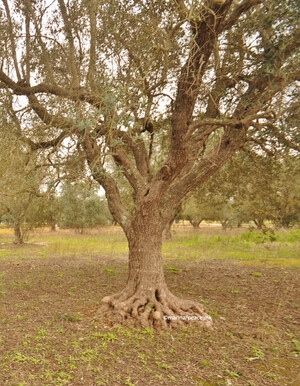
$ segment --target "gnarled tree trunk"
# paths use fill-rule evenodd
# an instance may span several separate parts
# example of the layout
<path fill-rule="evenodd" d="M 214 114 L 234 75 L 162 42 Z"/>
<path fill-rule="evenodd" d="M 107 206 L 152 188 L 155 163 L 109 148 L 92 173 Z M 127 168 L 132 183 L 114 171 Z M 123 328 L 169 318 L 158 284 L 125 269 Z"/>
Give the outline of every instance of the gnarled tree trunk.
<path fill-rule="evenodd" d="M 102 301 L 100 312 L 111 324 L 125 324 L 135 326 L 161 328 L 165 328 L 188 323 L 194 320 L 203 326 L 210 327 L 212 322 L 210 316 L 205 313 L 202 305 L 192 301 L 180 299 L 170 292 L 166 283 L 163 270 L 163 263 L 161 250 L 162 246 L 162 239 L 163 227 L 159 219 L 147 218 L 140 216 L 140 218 L 136 218 L 132 225 L 131 230 L 127 235 L 129 247 L 129 272 L 127 285 L 124 290 L 114 295 L 105 297 Z"/>

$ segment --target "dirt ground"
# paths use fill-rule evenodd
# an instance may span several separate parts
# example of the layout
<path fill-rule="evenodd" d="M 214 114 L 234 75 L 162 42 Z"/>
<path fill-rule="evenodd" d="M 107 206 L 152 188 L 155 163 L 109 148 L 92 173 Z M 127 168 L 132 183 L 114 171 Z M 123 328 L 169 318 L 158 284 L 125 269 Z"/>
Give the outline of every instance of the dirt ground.
<path fill-rule="evenodd" d="M 299 346 L 299 295 L 300 269 L 296 268 L 260 266 L 219 259 L 195 261 L 172 260 L 172 265 L 166 260 L 166 279 L 170 289 L 177 295 L 202 302 L 213 319 L 214 327 L 212 331 L 203 330 L 194 324 L 179 330 L 164 332 L 154 332 L 148 329 L 140 330 L 120 328 L 109 329 L 97 322 L 94 317 L 102 297 L 122 289 L 125 284 L 127 275 L 127 262 L 123 259 L 104 256 L 96 257 L 65 257 L 49 256 L 45 259 L 28 256 L 24 245 L 22 258 L 10 257 L 0 258 L 0 385 L 155 385 L 300 385 Z"/>

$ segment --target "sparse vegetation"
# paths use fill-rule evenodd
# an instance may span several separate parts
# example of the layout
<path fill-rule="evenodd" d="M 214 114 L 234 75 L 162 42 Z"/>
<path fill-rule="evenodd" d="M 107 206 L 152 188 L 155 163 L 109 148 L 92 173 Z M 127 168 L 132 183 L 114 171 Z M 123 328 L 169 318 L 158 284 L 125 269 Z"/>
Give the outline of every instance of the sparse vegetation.
<path fill-rule="evenodd" d="M 103 292 L 120 290 L 127 277 L 127 249 L 124 237 L 119 228 L 113 227 L 89 231 L 79 236 L 75 232 L 59 230 L 55 233 L 46 231 L 35 232 L 29 242 L 20 248 L 12 245 L 13 232 L 5 229 L 0 230 L 0 330 L 0 384 L 19 385 L 73 385 L 77 384 L 96 385 L 140 385 L 144 384 L 163 385 L 183 384 L 254 385 L 267 384 L 282 385 L 294 382 L 299 371 L 299 333 L 296 322 L 295 290 L 299 277 L 299 230 L 276 233 L 276 240 L 259 243 L 245 236 L 241 229 L 224 233 L 211 225 L 194 233 L 190 227 L 176 226 L 173 240 L 164 244 L 165 273 L 168 284 L 178 295 L 201 301 L 207 306 L 214 323 L 214 331 L 200 329 L 196 324 L 180 329 L 157 333 L 148 327 L 141 329 L 118 327 L 111 329 L 94 319 Z"/>

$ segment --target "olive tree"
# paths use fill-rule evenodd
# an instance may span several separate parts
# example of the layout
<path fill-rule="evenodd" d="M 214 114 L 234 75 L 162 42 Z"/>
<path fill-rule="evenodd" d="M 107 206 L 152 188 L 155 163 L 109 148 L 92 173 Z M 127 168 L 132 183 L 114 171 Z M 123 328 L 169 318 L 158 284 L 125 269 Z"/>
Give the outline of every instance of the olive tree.
<path fill-rule="evenodd" d="M 185 323 L 183 316 L 194 315 L 201 325 L 212 325 L 201 304 L 181 299 L 169 291 L 164 276 L 161 250 L 163 229 L 170 223 L 186 194 L 208 179 L 250 140 L 266 146 L 265 140 L 294 142 L 294 129 L 287 133 L 278 128 L 276 110 L 279 101 L 289 102 L 285 96 L 294 88 L 299 77 L 297 49 L 299 45 L 298 7 L 295 1 L 234 0 L 151 0 L 99 0 L 23 1 L 1 0 L 0 86 L 2 94 L 13 94 L 13 110 L 22 120 L 19 135 L 33 150 L 47 153 L 48 160 L 72 157 L 104 188 L 111 214 L 125 232 L 129 247 L 129 272 L 127 284 L 121 292 L 106 297 L 102 300 L 101 313 L 114 323 L 127 323 L 162 328 Z M 19 112 L 20 100 L 28 102 Z"/>
<path fill-rule="evenodd" d="M 246 219 L 254 222 L 258 229 L 264 229 L 266 220 L 270 221 L 277 227 L 288 228 L 299 221 L 300 209 L 300 190 L 299 186 L 300 176 L 299 160 L 296 156 L 287 152 L 283 155 L 279 154 L 273 159 L 262 154 L 257 154 L 249 153 L 242 158 L 238 157 L 239 164 L 235 163 L 232 168 L 236 168 L 240 166 L 239 178 L 240 182 L 237 186 L 237 190 L 236 199 L 234 205 L 235 210 L 239 212 L 242 218 Z"/>
<path fill-rule="evenodd" d="M 108 224 L 112 221 L 106 204 L 106 200 L 98 195 L 95 185 L 82 181 L 71 183 L 67 181 L 62 184 L 60 193 L 57 199 L 57 220 L 59 227 L 76 229 L 78 232 L 83 233 L 84 228 L 91 228 Z"/>
<path fill-rule="evenodd" d="M 238 222 L 237 216 L 237 212 L 234 207 L 237 192 L 238 180 L 238 176 L 236 170 L 233 170 L 231 162 L 229 162 L 208 180 L 192 192 L 188 197 L 182 215 L 188 219 L 195 229 L 199 228 L 200 223 L 204 220 L 220 221 L 223 229 L 226 230 L 228 226 L 232 226 L 233 224 Z"/>
<path fill-rule="evenodd" d="M 36 159 L 27 147 L 13 135 L 12 128 L 5 119 L 5 114 L 0 116 L 1 131 L 0 129 L 0 218 L 6 225 L 11 226 L 14 230 L 14 244 L 23 244 L 25 235 L 34 227 L 39 226 L 42 222 L 41 211 L 43 196 L 41 189 L 41 173 L 36 168 Z M 4 112 L 0 108 L 0 113 Z"/>

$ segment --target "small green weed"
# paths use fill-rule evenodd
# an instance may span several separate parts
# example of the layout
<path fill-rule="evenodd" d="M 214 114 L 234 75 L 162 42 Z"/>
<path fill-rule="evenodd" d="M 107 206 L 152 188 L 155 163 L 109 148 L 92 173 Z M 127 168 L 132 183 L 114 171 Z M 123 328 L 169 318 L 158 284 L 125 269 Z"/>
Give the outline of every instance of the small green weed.
<path fill-rule="evenodd" d="M 147 363 L 147 356 L 144 354 L 139 354 L 138 356 L 141 360 L 144 365 L 148 364 Z"/>
<path fill-rule="evenodd" d="M 113 332 L 109 332 L 107 333 L 96 333 L 92 334 L 92 337 L 96 339 L 100 339 L 107 342 L 113 342 L 119 339 L 118 338 Z"/>
<path fill-rule="evenodd" d="M 110 267 L 106 267 L 105 269 L 104 267 L 105 272 L 109 275 L 114 276 L 116 275 L 116 271 L 115 269 Z"/>
<path fill-rule="evenodd" d="M 47 336 L 48 334 L 48 333 L 45 329 L 41 328 L 38 330 L 38 335 L 43 336 Z"/>
<path fill-rule="evenodd" d="M 203 360 L 199 361 L 199 366 L 203 367 L 207 367 L 207 368 L 211 367 L 211 363 L 207 361 Z"/>
<path fill-rule="evenodd" d="M 270 379 L 276 380 L 277 379 L 277 375 L 273 373 L 267 373 L 265 376 Z"/>
<path fill-rule="evenodd" d="M 154 332 L 148 327 L 145 328 L 140 331 L 140 332 L 145 335 L 147 335 L 154 336 Z"/>
<path fill-rule="evenodd" d="M 57 319 L 60 320 L 70 322 L 74 322 L 81 321 L 82 319 L 82 317 L 78 315 L 60 314 L 62 315 L 58 315 Z"/>
<path fill-rule="evenodd" d="M 291 351 L 298 356 L 300 355 L 300 342 L 298 340 L 294 339 L 291 340 L 291 341 L 294 346 L 293 350 Z"/>
<path fill-rule="evenodd" d="M 134 383 L 131 382 L 131 378 L 129 377 L 128 377 L 125 382 L 125 385 L 128 386 L 134 386 Z"/>
<path fill-rule="evenodd" d="M 252 272 L 251 275 L 257 277 L 263 277 L 263 274 L 260 272 Z"/>
<path fill-rule="evenodd" d="M 262 350 L 258 348 L 252 348 L 250 354 L 251 352 L 251 355 L 253 356 L 244 358 L 249 362 L 250 362 L 262 359 L 264 358 L 264 354 Z"/>
<path fill-rule="evenodd" d="M 159 361 L 155 361 L 156 365 L 161 369 L 167 370 L 165 369 L 170 369 L 173 367 L 169 365 Z"/>
<path fill-rule="evenodd" d="M 234 378 L 237 378 L 242 376 L 243 374 L 241 372 L 237 372 L 230 370 L 227 369 L 226 372 L 227 374 Z"/>

